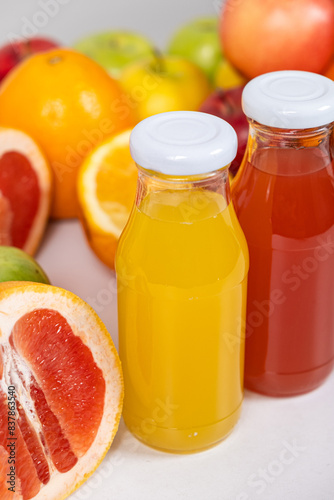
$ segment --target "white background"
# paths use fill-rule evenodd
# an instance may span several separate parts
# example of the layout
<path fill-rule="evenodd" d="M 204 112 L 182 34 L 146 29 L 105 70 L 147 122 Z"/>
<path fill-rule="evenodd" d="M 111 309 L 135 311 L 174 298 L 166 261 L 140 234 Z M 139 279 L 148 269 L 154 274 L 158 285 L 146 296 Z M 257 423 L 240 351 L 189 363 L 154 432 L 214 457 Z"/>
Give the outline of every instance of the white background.
<path fill-rule="evenodd" d="M 122 424 L 112 447 L 103 463 L 90 480 L 71 496 L 71 500 L 95 499 L 104 500 L 287 500 L 333 500 L 334 493 L 334 374 L 322 387 L 310 394 L 294 398 L 284 399 L 267 398 L 246 391 L 241 420 L 231 435 L 223 443 L 208 451 L 188 456 L 159 453 L 142 445 L 131 436 Z M 173 32 L 178 26 L 198 16 L 217 15 L 221 1 L 208 0 L 61 0 L 36 1 L 28 0 L 2 0 L 0 10 L 0 41 L 7 40 L 14 35 L 25 35 L 28 25 L 40 34 L 45 33 L 68 45 L 89 32 L 111 29 L 130 29 L 146 34 L 163 50 Z M 50 224 L 37 258 L 48 274 L 53 284 L 69 289 L 93 305 L 105 323 L 117 346 L 116 296 L 114 274 L 96 259 L 85 242 L 81 228 L 76 221 Z M 49 15 L 44 26 L 36 26 L 44 23 L 42 4 L 54 5 L 53 16 Z"/>
<path fill-rule="evenodd" d="M 0 40 L 2 41 L 13 35 L 24 35 L 29 25 L 31 31 L 35 29 L 40 33 L 48 34 L 68 45 L 87 34 L 102 30 L 117 29 L 133 30 L 146 35 L 163 50 L 177 27 L 196 17 L 218 15 L 223 0 L 33 0 L 1 0 L 0 15 Z M 44 27 L 45 13 L 46 9 L 53 12 L 53 16 L 49 15 Z"/>

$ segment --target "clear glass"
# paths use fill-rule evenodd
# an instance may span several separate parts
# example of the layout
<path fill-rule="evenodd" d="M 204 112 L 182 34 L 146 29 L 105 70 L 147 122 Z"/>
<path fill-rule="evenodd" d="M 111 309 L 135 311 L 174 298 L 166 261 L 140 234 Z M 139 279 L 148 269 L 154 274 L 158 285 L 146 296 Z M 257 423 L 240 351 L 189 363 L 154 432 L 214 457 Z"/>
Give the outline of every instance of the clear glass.
<path fill-rule="evenodd" d="M 171 177 L 139 168 L 137 196 L 129 221 L 120 239 L 116 259 L 116 267 L 118 286 L 119 346 L 125 382 L 124 420 L 131 432 L 148 445 L 164 450 L 183 453 L 204 449 L 217 443 L 229 433 L 239 417 L 243 395 L 244 333 L 248 263 L 247 245 L 231 203 L 228 173 L 227 169 L 195 177 Z"/>
<path fill-rule="evenodd" d="M 333 124 L 306 130 L 286 130 L 270 128 L 250 120 L 250 135 L 246 153 L 242 165 L 232 186 L 232 197 L 236 212 L 247 239 L 250 255 L 246 333 L 245 383 L 247 388 L 273 396 L 288 396 L 308 392 L 321 384 L 332 370 L 334 358 L 334 185 L 333 158 Z"/>

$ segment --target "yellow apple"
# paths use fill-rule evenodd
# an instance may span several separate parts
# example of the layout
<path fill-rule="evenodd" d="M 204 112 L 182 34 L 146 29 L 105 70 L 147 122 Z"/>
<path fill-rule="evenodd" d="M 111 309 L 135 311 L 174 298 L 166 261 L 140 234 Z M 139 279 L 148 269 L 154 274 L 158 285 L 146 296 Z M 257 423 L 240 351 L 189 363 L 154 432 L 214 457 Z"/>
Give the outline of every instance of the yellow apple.
<path fill-rule="evenodd" d="M 127 105 L 134 109 L 137 116 L 138 121 L 155 114 L 169 111 L 188 110 L 193 111 L 198 110 L 201 105 L 209 94 L 211 90 L 209 82 L 203 71 L 194 64 L 182 58 L 171 56 L 161 56 L 156 58 L 138 62 L 130 65 L 123 71 L 120 77 L 120 82 L 127 95 Z"/>
<path fill-rule="evenodd" d="M 242 86 L 246 84 L 247 80 L 227 59 L 222 59 L 218 65 L 215 75 L 214 80 L 214 86 L 219 87 L 225 90 Z"/>

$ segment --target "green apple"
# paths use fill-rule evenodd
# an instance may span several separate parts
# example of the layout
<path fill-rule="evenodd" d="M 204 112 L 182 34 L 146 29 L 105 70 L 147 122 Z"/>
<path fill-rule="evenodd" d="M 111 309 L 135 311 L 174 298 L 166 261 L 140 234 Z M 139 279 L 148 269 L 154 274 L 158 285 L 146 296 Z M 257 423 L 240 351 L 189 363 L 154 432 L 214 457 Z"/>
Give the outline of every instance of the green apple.
<path fill-rule="evenodd" d="M 137 33 L 122 31 L 112 31 L 108 32 L 102 32 L 88 36 L 78 41 L 74 46 L 75 49 L 91 58 L 105 68 L 112 77 L 118 79 L 124 68 L 131 63 L 149 57 L 154 57 L 155 53 L 155 49 L 152 43 L 145 37 Z"/>
<path fill-rule="evenodd" d="M 209 82 L 205 74 L 197 65 L 186 59 L 169 55 L 157 57 L 154 59 L 140 61 L 129 66 L 123 71 L 119 81 L 125 91 L 128 99 L 127 106 L 133 109 L 137 116 L 138 121 L 142 120 L 154 114 L 170 111 L 187 110 L 198 110 L 200 106 L 210 93 L 211 89 Z"/>
<path fill-rule="evenodd" d="M 32 257 L 22 250 L 18 248 L 9 246 L 0 246 L 0 282 L 15 281 L 29 281 L 50 284 L 48 277 L 36 261 Z"/>
<path fill-rule="evenodd" d="M 186 25 L 176 32 L 169 45 L 168 52 L 173 55 L 177 55 L 186 58 L 199 66 L 204 71 L 211 82 L 215 81 L 214 80 L 217 68 L 223 57 L 218 32 L 218 18 L 205 18 L 201 19 L 197 19 Z"/>

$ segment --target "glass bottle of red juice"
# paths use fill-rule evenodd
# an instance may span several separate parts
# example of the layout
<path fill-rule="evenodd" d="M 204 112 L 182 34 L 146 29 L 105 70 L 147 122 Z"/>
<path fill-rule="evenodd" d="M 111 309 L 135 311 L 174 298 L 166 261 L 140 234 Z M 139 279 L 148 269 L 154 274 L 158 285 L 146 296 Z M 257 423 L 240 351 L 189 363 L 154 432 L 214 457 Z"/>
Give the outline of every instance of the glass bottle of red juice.
<path fill-rule="evenodd" d="M 334 175 L 333 162 L 334 82 L 320 75 L 296 71 L 280 71 L 259 76 L 248 83 L 243 91 L 243 109 L 249 120 L 250 130 L 247 149 L 242 165 L 232 186 L 232 197 L 236 212 L 249 245 L 250 260 L 246 330 L 245 386 L 252 390 L 272 396 L 290 396 L 308 392 L 321 384 L 332 370 L 334 358 Z"/>

